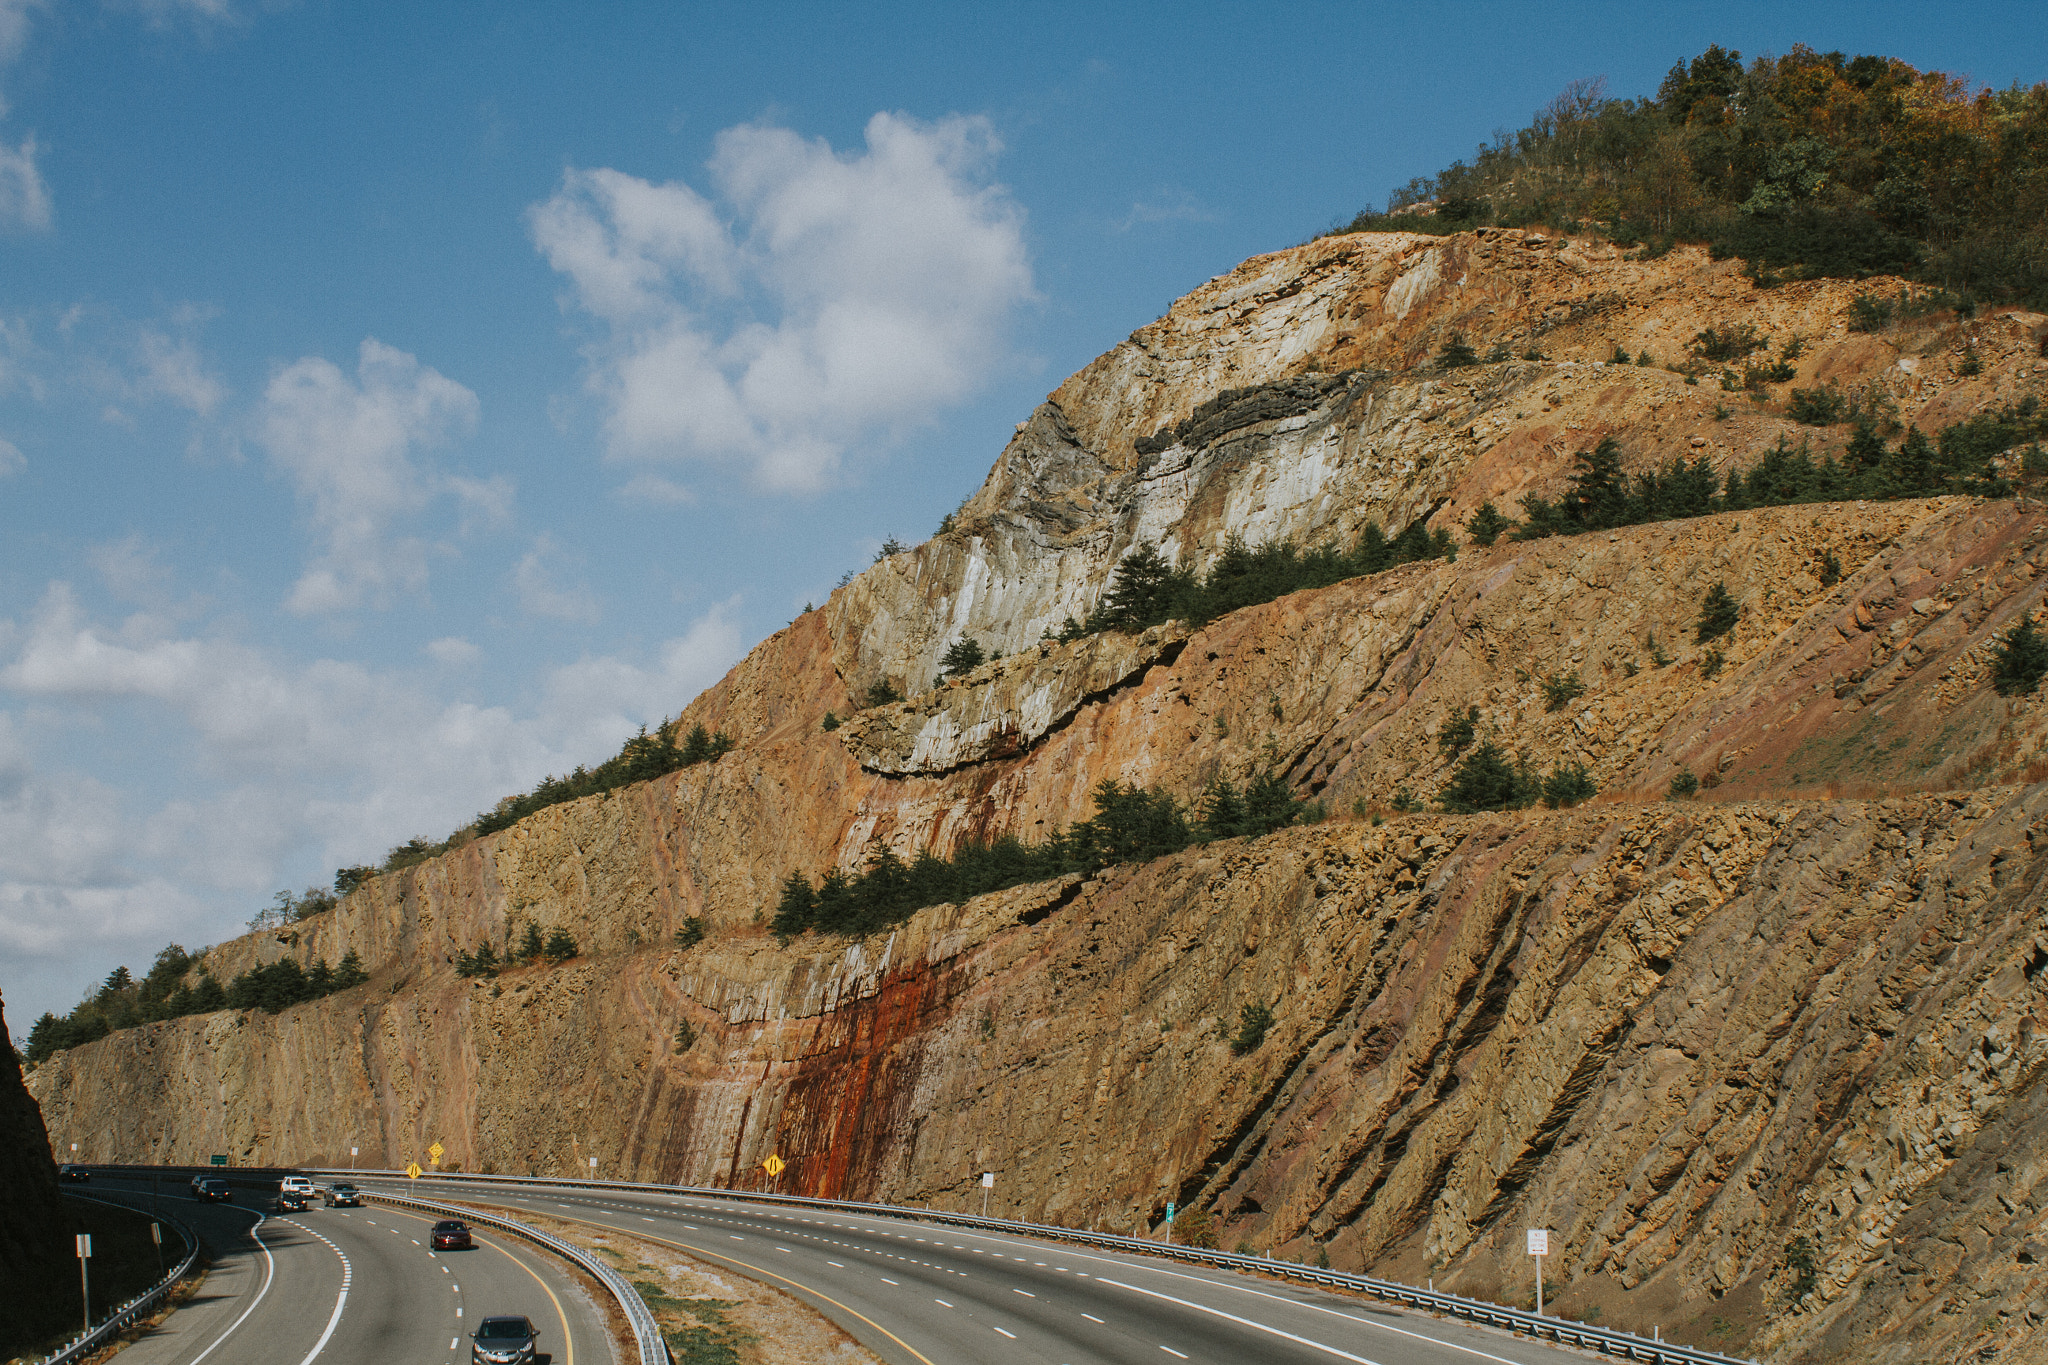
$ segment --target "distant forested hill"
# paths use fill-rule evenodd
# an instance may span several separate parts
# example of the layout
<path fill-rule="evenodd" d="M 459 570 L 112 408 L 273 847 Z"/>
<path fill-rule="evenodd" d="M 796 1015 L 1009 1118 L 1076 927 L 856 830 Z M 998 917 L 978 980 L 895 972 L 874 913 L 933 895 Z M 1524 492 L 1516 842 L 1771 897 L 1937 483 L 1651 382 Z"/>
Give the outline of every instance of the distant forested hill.
<path fill-rule="evenodd" d="M 1886 57 L 1818 53 L 1806 48 L 1743 65 L 1740 52 L 1715 47 L 1672 68 L 1653 99 L 1609 98 L 1599 80 L 1574 82 L 1526 127 L 1481 146 L 1473 157 L 1394 192 L 1386 213 L 1363 212 L 1335 232 L 1399 229 L 1449 232 L 1487 223 L 1599 230 L 1655 253 L 1680 240 L 1710 243 L 1717 255 L 1744 258 L 1762 283 L 1816 276 L 1904 275 L 1946 288 L 1967 302 L 2048 304 L 2048 85 L 1971 90 L 1963 80 Z"/>

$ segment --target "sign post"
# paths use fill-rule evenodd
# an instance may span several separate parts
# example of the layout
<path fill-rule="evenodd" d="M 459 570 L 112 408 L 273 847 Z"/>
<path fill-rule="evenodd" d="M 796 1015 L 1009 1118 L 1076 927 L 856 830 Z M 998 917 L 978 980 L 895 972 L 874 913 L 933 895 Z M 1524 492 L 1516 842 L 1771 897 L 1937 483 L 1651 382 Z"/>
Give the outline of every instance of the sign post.
<path fill-rule="evenodd" d="M 988 1208 L 989 1192 L 995 1184 L 995 1173 L 991 1171 L 982 1173 L 980 1182 L 984 1192 L 984 1201 L 983 1218 L 988 1217 Z"/>
<path fill-rule="evenodd" d="M 1170 1201 L 1166 1208 L 1164 1235 L 1163 1240 L 1170 1245 L 1172 1241 L 1172 1227 L 1176 1213 L 1176 1205 Z"/>
<path fill-rule="evenodd" d="M 594 1178 L 594 1174 L 598 1164 L 598 1160 L 595 1156 L 588 1158 L 588 1166 L 592 1173 L 592 1178 Z"/>
<path fill-rule="evenodd" d="M 1549 1254 L 1549 1234 L 1547 1229 L 1527 1229 L 1527 1253 L 1534 1259 L 1536 1288 L 1535 1293 L 1535 1312 L 1538 1317 L 1543 1316 L 1543 1282 L 1542 1259 Z"/>
<path fill-rule="evenodd" d="M 80 1262 L 82 1298 L 84 1305 L 84 1327 L 89 1333 L 91 1324 L 88 1263 L 92 1255 L 91 1234 L 76 1234 L 76 1253 Z"/>
<path fill-rule="evenodd" d="M 163 1276 L 162 1243 L 161 1223 L 153 1221 L 151 1227 L 153 1241 L 155 1245 L 157 1258 L 159 1263 L 159 1281 Z"/>
<path fill-rule="evenodd" d="M 357 1146 L 352 1145 L 350 1150 L 351 1154 L 351 1174 L 353 1174 L 359 1149 Z"/>

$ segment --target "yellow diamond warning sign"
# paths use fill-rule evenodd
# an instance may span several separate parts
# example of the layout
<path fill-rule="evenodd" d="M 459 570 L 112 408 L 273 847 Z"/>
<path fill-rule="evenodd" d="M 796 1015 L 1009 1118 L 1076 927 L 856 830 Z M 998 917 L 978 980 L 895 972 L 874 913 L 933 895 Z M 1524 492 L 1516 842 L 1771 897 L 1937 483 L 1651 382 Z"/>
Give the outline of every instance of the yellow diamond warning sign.
<path fill-rule="evenodd" d="M 763 1168 L 771 1178 L 779 1176 L 786 1167 L 786 1163 L 777 1155 L 772 1154 L 761 1164 Z"/>
<path fill-rule="evenodd" d="M 431 1163 L 437 1166 L 443 1153 L 444 1149 L 440 1143 L 435 1142 L 428 1149 Z"/>
<path fill-rule="evenodd" d="M 415 1162 L 410 1162 L 405 1170 L 406 1176 L 410 1179 L 417 1179 L 421 1177 L 423 1173 L 422 1168 Z"/>

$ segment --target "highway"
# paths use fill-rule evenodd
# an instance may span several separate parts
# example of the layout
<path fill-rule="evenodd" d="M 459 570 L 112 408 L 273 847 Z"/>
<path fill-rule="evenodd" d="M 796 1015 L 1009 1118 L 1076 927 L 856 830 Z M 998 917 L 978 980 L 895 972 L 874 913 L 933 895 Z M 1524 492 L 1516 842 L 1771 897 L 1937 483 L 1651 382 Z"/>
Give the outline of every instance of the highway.
<path fill-rule="evenodd" d="M 1223 1365 L 1358 1362 L 1387 1365 L 1551 1365 L 1588 1356 L 1491 1329 L 1406 1311 L 1305 1286 L 1055 1242 L 957 1229 L 913 1220 L 656 1193 L 501 1185 L 441 1177 L 425 1181 L 363 1179 L 362 1187 L 443 1200 L 464 1200 L 585 1222 L 666 1243 L 794 1293 L 893 1365 L 1031 1365 L 1167 1365 L 1177 1360 Z"/>
<path fill-rule="evenodd" d="M 386 1206 L 263 1214 L 271 1205 L 269 1194 L 238 1185 L 234 1205 L 202 1204 L 190 1198 L 184 1176 L 168 1176 L 158 1185 L 163 1211 L 194 1228 L 214 1254 L 214 1267 L 197 1296 L 120 1354 L 123 1365 L 347 1365 L 375 1361 L 462 1365 L 470 1360 L 469 1334 L 485 1315 L 524 1314 L 537 1324 L 543 1356 L 555 1365 L 613 1365 L 614 1355 L 601 1314 L 553 1255 L 518 1240 L 478 1231 L 473 1250 L 434 1253 L 426 1246 L 433 1218 Z M 148 1180 L 97 1175 L 89 1192 L 148 1210 L 153 1202 Z"/>

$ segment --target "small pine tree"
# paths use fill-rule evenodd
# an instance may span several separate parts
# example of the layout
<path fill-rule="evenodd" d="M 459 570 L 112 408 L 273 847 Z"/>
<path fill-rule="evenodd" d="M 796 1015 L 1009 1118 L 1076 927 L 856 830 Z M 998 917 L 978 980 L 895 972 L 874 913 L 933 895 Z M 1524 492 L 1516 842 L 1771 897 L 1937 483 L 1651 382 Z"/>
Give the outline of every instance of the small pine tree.
<path fill-rule="evenodd" d="M 677 948 L 688 949 L 705 939 L 707 932 L 705 919 L 697 916 L 686 917 L 681 927 L 674 932 L 673 938 Z"/>
<path fill-rule="evenodd" d="M 1441 752 L 1447 757 L 1457 754 L 1470 744 L 1475 736 L 1479 710 L 1476 705 L 1470 705 L 1463 715 L 1454 715 L 1443 722 L 1437 733 L 1437 743 Z"/>
<path fill-rule="evenodd" d="M 1240 1024 L 1237 1034 L 1229 1043 L 1234 1054 L 1242 1056 L 1254 1051 L 1260 1046 L 1275 1020 L 1272 1010 L 1262 1002 L 1243 1006 L 1240 1015 Z"/>
<path fill-rule="evenodd" d="M 971 671 L 987 660 L 983 648 L 979 642 L 968 636 L 963 636 L 949 647 L 941 658 L 941 678 L 951 678 Z"/>
<path fill-rule="evenodd" d="M 1583 764 L 1574 763 L 1569 765 L 1559 764 L 1543 781 L 1543 799 L 1545 804 L 1553 809 L 1568 808 L 1597 795 L 1598 788 Z"/>
<path fill-rule="evenodd" d="M 1737 623 L 1740 613 L 1739 603 L 1729 592 L 1724 581 L 1717 581 L 1704 597 L 1696 626 L 1696 639 L 1701 644 L 1728 634 Z"/>
<path fill-rule="evenodd" d="M 1681 770 L 1672 777 L 1667 792 L 1667 800 L 1673 800 L 1689 798 L 1697 794 L 1701 785 L 1698 777 L 1689 771 Z"/>
<path fill-rule="evenodd" d="M 537 924 L 529 922 L 521 939 L 516 953 L 511 955 L 516 960 L 530 965 L 538 961 L 544 951 L 545 943 Z"/>
<path fill-rule="evenodd" d="M 824 716 L 821 727 L 823 731 L 830 732 L 840 727 L 841 722 L 832 710 L 828 710 Z"/>
<path fill-rule="evenodd" d="M 1446 369 L 1467 367 L 1478 363 L 1478 355 L 1461 332 L 1453 332 L 1438 354 L 1437 358 L 1439 366 Z"/>
<path fill-rule="evenodd" d="M 334 987 L 337 991 L 349 989 L 362 984 L 369 979 L 356 950 L 350 949 L 343 957 L 336 970 Z M 197 995 L 205 996 L 206 984 L 212 980 L 210 976 L 204 979 Z M 485 951 L 489 953 L 494 970 L 496 962 L 495 954 L 486 946 Z M 213 989 L 218 990 L 217 983 Z"/>
<path fill-rule="evenodd" d="M 2022 695 L 2034 691 L 2048 673 L 2048 636 L 2038 631 L 2029 617 L 2023 620 L 2001 637 L 1993 662 L 1992 673 L 1995 690 L 2002 696 Z"/>
<path fill-rule="evenodd" d="M 548 935 L 542 950 L 543 955 L 550 963 L 559 964 L 578 956 L 580 949 L 575 939 L 564 929 L 556 928 Z"/>
<path fill-rule="evenodd" d="M 690 766 L 703 762 L 712 757 L 712 738 L 700 722 L 692 727 L 680 752 L 680 761 L 683 766 Z"/>
<path fill-rule="evenodd" d="M 1442 796 L 1444 811 L 1460 813 L 1517 808 L 1529 805 L 1540 793 L 1530 789 L 1536 784 L 1522 766 L 1512 762 L 1494 740 L 1488 739 L 1481 742 L 1456 768 Z"/>
<path fill-rule="evenodd" d="M 1465 528 L 1469 538 L 1474 544 L 1484 547 L 1491 547 L 1501 534 L 1512 529 L 1516 523 L 1503 515 L 1489 499 L 1469 518 Z"/>
<path fill-rule="evenodd" d="M 865 707 L 873 708 L 902 701 L 904 695 L 885 679 L 880 679 L 870 685 L 865 695 L 864 702 Z"/>

